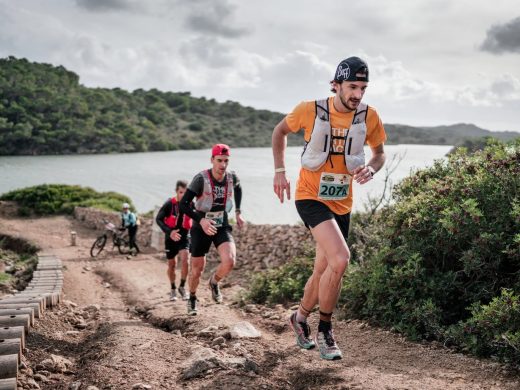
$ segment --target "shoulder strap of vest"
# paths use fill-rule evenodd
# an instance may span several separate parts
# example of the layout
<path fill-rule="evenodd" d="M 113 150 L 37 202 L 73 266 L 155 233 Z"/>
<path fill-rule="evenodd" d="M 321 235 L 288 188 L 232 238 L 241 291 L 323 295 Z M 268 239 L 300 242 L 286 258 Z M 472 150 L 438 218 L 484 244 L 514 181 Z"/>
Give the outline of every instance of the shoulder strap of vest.
<path fill-rule="evenodd" d="M 360 103 L 357 108 L 354 116 L 352 122 L 353 126 L 355 124 L 366 122 L 366 119 L 368 111 L 368 105 L 364 103 Z"/>
<path fill-rule="evenodd" d="M 318 100 L 315 101 L 316 116 L 325 121 L 330 121 L 329 116 L 329 109 L 328 98 L 324 99 Z"/>

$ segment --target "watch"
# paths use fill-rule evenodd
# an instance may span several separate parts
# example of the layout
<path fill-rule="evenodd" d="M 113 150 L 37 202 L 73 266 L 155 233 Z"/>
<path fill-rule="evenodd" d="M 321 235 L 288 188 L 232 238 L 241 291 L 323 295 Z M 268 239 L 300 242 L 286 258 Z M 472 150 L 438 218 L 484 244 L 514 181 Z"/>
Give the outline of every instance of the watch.
<path fill-rule="evenodd" d="M 373 176 L 374 178 L 374 176 L 376 172 L 376 171 L 372 166 L 368 165 L 366 167 L 368 170 L 372 178 Z"/>

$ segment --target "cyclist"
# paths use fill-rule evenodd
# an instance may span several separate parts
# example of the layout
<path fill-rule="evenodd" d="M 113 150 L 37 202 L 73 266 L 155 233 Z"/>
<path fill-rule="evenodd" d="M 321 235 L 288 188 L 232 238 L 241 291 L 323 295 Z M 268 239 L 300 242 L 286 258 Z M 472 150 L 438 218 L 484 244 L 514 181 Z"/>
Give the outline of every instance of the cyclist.
<path fill-rule="evenodd" d="M 127 203 L 123 203 L 122 208 L 123 210 L 121 214 L 122 222 L 122 228 L 128 230 L 129 238 L 129 246 L 131 252 L 134 248 L 135 250 L 133 253 L 135 257 L 140 251 L 137 245 L 136 240 L 136 236 L 138 228 L 137 217 L 135 213 L 130 211 L 130 205 Z"/>
<path fill-rule="evenodd" d="M 296 208 L 303 221 L 310 230 L 316 242 L 316 256 L 313 271 L 305 286 L 304 293 L 298 309 L 290 316 L 289 323 L 297 337 L 297 343 L 301 348 L 310 349 L 318 345 L 321 358 L 330 360 L 341 359 L 342 354 L 334 339 L 331 320 L 340 292 L 342 277 L 349 263 L 350 254 L 346 241 L 348 234 L 352 204 L 352 186 L 353 180 L 360 184 L 367 183 L 385 162 L 384 144 L 386 137 L 384 127 L 376 111 L 362 102 L 369 78 L 368 67 L 365 61 L 357 57 L 351 57 L 341 61 L 331 82 L 331 91 L 336 95 L 325 99 L 301 103 L 278 124 L 273 131 L 272 142 L 275 169 L 274 190 L 280 201 L 284 202 L 284 191 L 290 200 L 290 184 L 285 175 L 284 155 L 287 134 L 304 129 L 305 147 L 301 157 L 301 167 L 296 188 Z M 318 303 L 320 319 L 315 340 L 311 338 L 307 317 Z M 367 142 L 371 150 L 371 159 L 365 163 L 363 146 Z"/>
<path fill-rule="evenodd" d="M 242 227 L 245 223 L 242 217 L 240 208 L 242 195 L 242 189 L 237 175 L 233 172 L 227 172 L 230 155 L 230 147 L 224 144 L 215 144 L 212 149 L 211 158 L 212 168 L 202 171 L 194 177 L 181 201 L 181 210 L 195 221 L 191 229 L 191 268 L 189 281 L 190 295 L 188 302 L 188 314 L 193 315 L 197 314 L 197 300 L 196 293 L 200 278 L 206 263 L 206 256 L 212 243 L 217 249 L 221 262 L 208 281 L 213 300 L 217 303 L 221 303 L 223 299 L 218 283 L 231 271 L 235 263 L 236 255 L 236 249 L 232 234 L 232 229 L 228 220 L 228 214 L 233 206 L 232 197 L 236 203 L 235 216 L 238 227 Z M 197 198 L 193 208 L 190 204 L 195 197 Z"/>
<path fill-rule="evenodd" d="M 189 246 L 189 230 L 192 224 L 191 218 L 181 212 L 179 207 L 179 203 L 186 190 L 188 183 L 182 179 L 176 182 L 175 192 L 175 196 L 167 200 L 160 209 L 156 217 L 156 222 L 161 229 L 165 234 L 165 247 L 168 264 L 167 274 L 169 279 L 171 288 L 170 295 L 170 300 L 174 301 L 177 300 L 175 271 L 177 256 L 181 263 L 181 271 L 180 284 L 178 290 L 181 299 L 187 300 L 189 297 L 185 288 L 185 283 L 188 275 L 189 265 L 189 256 L 188 252 Z"/>

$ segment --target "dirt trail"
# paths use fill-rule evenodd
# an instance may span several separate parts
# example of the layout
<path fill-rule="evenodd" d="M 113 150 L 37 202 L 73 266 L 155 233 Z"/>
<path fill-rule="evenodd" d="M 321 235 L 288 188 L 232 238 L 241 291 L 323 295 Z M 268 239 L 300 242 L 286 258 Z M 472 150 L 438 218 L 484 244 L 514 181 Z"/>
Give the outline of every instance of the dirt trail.
<path fill-rule="evenodd" d="M 199 286 L 199 316 L 187 317 L 185 301 L 169 302 L 166 266 L 161 253 L 147 253 L 131 259 L 110 252 L 96 261 L 88 258 L 88 250 L 95 237 L 95 232 L 84 228 L 73 219 L 59 217 L 24 220 L 0 215 L 0 232 L 24 237 L 39 245 L 44 251 L 56 254 L 66 264 L 64 290 L 65 298 L 81 306 L 96 304 L 101 306 L 101 316 L 95 327 L 67 340 L 69 348 L 62 352 L 75 361 L 75 369 L 58 384 L 40 383 L 41 388 L 68 389 L 71 382 L 82 382 L 82 389 L 90 385 L 108 389 L 150 388 L 157 389 L 241 389 L 245 388 L 286 389 L 516 389 L 520 388 L 520 379 L 503 366 L 488 360 L 481 360 L 455 353 L 436 345 L 411 343 L 399 336 L 356 321 L 335 323 L 335 334 L 344 353 L 344 360 L 333 362 L 320 360 L 317 351 L 303 351 L 297 348 L 286 324 L 289 311 L 280 306 L 273 308 L 249 305 L 244 310 L 233 304 L 233 299 L 242 287 L 233 283 L 223 289 L 225 300 L 223 305 L 213 304 L 206 286 L 208 273 Z M 182 379 L 188 362 L 197 350 L 207 355 L 211 352 L 227 364 L 218 365 L 191 379 Z M 229 327 L 246 320 L 263 334 L 259 339 L 229 339 Z M 78 232 L 77 247 L 70 246 L 69 233 L 72 229 Z M 42 325 L 46 337 L 52 344 L 53 332 Z M 37 351 L 43 347 L 37 344 L 32 347 Z M 209 263 L 208 272 L 216 265 Z M 33 353 L 35 359 L 42 354 Z"/>

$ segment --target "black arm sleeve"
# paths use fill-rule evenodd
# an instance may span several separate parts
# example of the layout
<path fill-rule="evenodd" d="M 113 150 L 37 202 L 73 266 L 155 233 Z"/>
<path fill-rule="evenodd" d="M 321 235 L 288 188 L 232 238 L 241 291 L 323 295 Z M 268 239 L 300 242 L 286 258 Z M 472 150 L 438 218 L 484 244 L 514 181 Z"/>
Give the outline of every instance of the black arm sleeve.
<path fill-rule="evenodd" d="M 241 203 L 242 197 L 242 189 L 240 183 L 238 183 L 234 188 L 234 194 L 235 208 L 236 210 L 240 210 Z"/>
<path fill-rule="evenodd" d="M 192 207 L 192 200 L 196 197 L 196 193 L 191 190 L 188 188 L 180 202 L 180 209 L 181 213 L 188 215 L 191 218 L 198 223 L 199 223 L 202 218 Z"/>
<path fill-rule="evenodd" d="M 183 226 L 184 213 L 185 214 L 181 209 L 179 205 L 179 214 L 177 217 L 176 225 L 174 229 L 178 229 L 181 233 L 183 233 L 187 232 L 187 228 L 186 230 Z"/>
<path fill-rule="evenodd" d="M 240 181 L 238 177 L 234 171 L 231 172 L 233 182 L 234 194 L 235 208 L 236 210 L 240 210 L 241 203 L 242 197 L 242 190 Z"/>
<path fill-rule="evenodd" d="M 172 229 L 165 224 L 163 219 L 171 215 L 172 209 L 172 204 L 171 200 L 167 200 L 169 201 L 165 202 L 159 211 L 156 217 L 156 222 L 157 224 L 165 234 L 169 235 L 171 233 Z"/>

